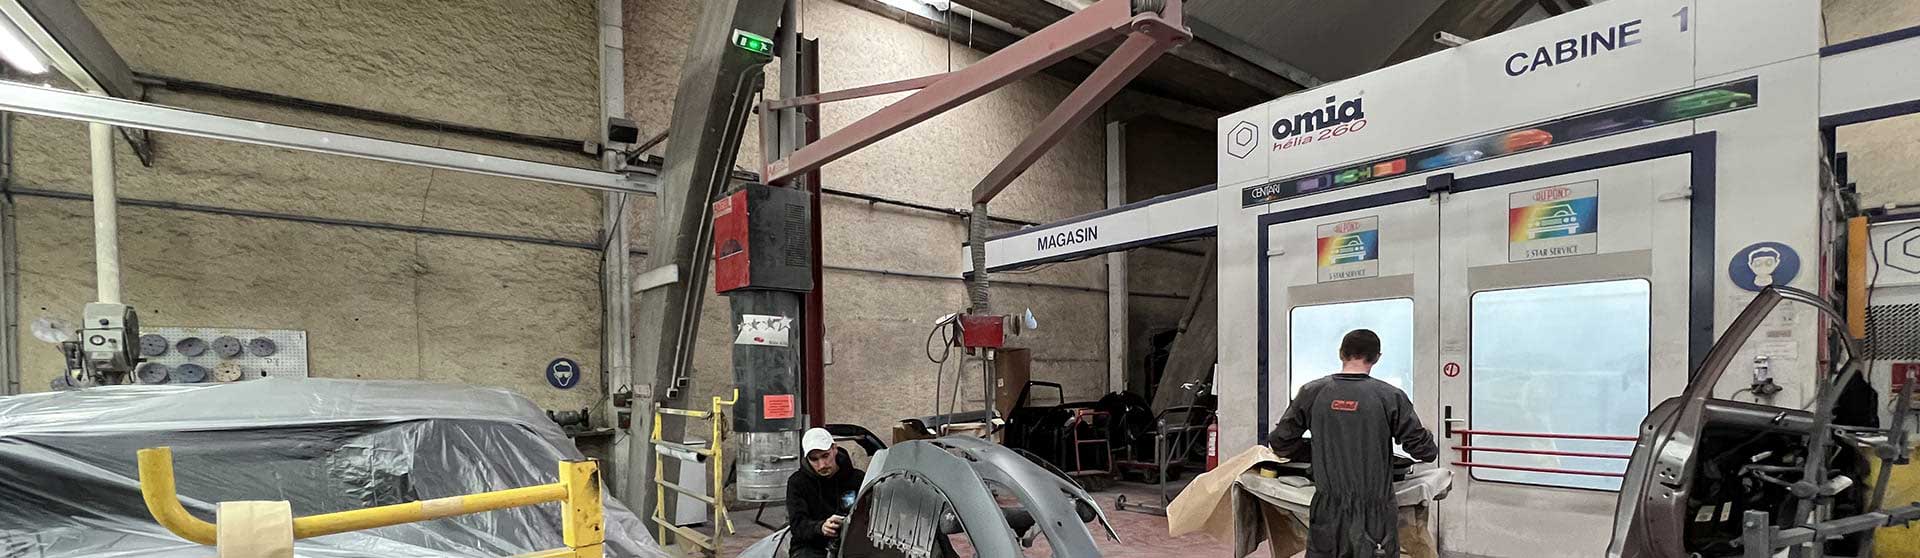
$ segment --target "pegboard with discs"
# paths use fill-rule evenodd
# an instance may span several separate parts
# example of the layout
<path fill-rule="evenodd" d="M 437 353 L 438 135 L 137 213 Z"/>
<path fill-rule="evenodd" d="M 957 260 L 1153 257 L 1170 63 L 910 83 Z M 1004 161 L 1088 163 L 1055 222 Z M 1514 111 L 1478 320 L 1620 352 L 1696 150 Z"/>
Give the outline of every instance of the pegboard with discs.
<path fill-rule="evenodd" d="M 269 357 L 274 355 L 278 350 L 277 344 L 272 339 L 265 337 L 255 337 L 249 341 L 247 345 L 249 353 L 257 357 Z"/>
<path fill-rule="evenodd" d="M 190 336 L 179 339 L 175 345 L 175 349 L 182 355 L 189 358 L 198 357 L 206 353 L 208 347 L 207 343 L 203 338 Z"/>
<path fill-rule="evenodd" d="M 216 355 L 223 359 L 229 359 L 237 357 L 244 352 L 245 347 L 238 338 L 231 336 L 222 336 L 213 340 L 211 347 L 214 351 Z"/>
<path fill-rule="evenodd" d="M 232 361 L 224 361 L 214 367 L 212 371 L 214 380 L 220 382 L 227 383 L 241 380 L 245 375 L 244 370 L 238 362 Z"/>
<path fill-rule="evenodd" d="M 171 368 L 164 364 L 153 362 L 146 362 L 136 368 L 136 376 L 140 384 L 163 384 L 168 382 Z M 143 349 L 145 344 L 143 339 Z"/>
<path fill-rule="evenodd" d="M 160 363 L 171 367 L 169 383 L 178 384 L 189 383 L 180 377 L 179 366 L 192 363 L 205 370 L 206 382 L 246 381 L 268 377 L 309 377 L 306 332 L 297 330 L 153 326 L 142 330 L 143 334 L 157 337 L 161 345 L 170 344 L 171 349 L 160 355 L 145 357 L 144 362 Z M 233 363 L 233 370 L 221 365 Z"/>
<path fill-rule="evenodd" d="M 170 344 L 166 337 L 160 335 L 150 334 L 144 334 L 139 339 L 139 351 L 141 356 L 149 358 L 154 357 L 161 356 L 167 353 L 170 348 Z"/>
<path fill-rule="evenodd" d="M 208 380 L 210 372 L 206 367 L 196 364 L 188 363 L 180 365 L 173 370 L 171 376 L 180 383 L 202 383 Z"/>

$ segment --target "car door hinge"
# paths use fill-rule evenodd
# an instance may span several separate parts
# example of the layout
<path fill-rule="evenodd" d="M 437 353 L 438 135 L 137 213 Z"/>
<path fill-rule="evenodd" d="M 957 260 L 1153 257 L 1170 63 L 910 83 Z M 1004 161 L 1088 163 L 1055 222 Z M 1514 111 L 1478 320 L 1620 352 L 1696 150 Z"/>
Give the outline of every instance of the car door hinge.
<path fill-rule="evenodd" d="M 1691 188 L 1684 188 L 1658 196 L 1657 200 L 1663 202 L 1684 199 L 1690 199 L 1692 196 Z"/>

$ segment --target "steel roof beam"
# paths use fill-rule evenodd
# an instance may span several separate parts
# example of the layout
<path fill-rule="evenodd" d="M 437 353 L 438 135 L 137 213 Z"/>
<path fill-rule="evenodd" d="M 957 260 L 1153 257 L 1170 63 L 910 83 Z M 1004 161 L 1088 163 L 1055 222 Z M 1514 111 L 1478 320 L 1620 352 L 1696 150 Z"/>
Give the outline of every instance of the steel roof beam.
<path fill-rule="evenodd" d="M 768 162 L 761 177 L 769 184 L 777 184 L 826 164 L 905 129 L 1107 41 L 1126 36 L 1149 36 L 1155 41 L 1176 45 L 1191 39 L 1181 22 L 1178 0 L 1169 2 L 1164 21 L 1158 13 L 1133 14 L 1129 0 L 1107 0 L 1071 15 L 967 67 L 926 82 L 916 93 L 889 105 L 782 158 Z M 1166 49 L 1157 49 L 1144 61 L 1148 63 Z M 1128 79 L 1139 73 L 1137 68 L 1124 73 Z"/>
<path fill-rule="evenodd" d="M 25 84 L 0 82 L 0 110 L 229 141 L 435 168 L 607 191 L 653 195 L 657 188 L 620 174 L 312 129 L 268 123 Z"/>

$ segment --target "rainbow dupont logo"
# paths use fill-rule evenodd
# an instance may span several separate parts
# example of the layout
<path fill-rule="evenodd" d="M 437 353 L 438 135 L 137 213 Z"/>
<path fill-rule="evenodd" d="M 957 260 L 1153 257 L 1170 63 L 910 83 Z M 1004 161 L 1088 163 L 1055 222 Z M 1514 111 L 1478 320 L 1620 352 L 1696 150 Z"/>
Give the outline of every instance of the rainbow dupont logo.
<path fill-rule="evenodd" d="M 1319 225 L 1316 229 L 1318 283 L 1379 276 L 1378 216 Z"/>
<path fill-rule="evenodd" d="M 1518 192 L 1509 195 L 1509 260 L 1515 262 L 1597 253 L 1598 243 L 1598 181 L 1587 181 L 1578 183 Z"/>

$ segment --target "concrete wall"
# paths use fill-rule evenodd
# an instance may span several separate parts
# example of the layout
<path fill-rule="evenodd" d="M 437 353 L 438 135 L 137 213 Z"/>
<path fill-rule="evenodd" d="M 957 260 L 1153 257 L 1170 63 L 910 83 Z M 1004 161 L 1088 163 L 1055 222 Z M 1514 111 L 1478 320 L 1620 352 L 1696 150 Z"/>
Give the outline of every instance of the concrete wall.
<path fill-rule="evenodd" d="M 120 226 L 127 301 L 141 311 L 143 324 L 300 329 L 309 333 L 311 370 L 318 376 L 456 381 L 511 388 L 550 408 L 583 408 L 602 397 L 593 376 L 569 392 L 547 387 L 540 373 L 548 360 L 565 355 L 597 373 L 600 349 L 599 254 L 592 250 L 127 206 Z M 384 1 L 321 5 L 255 0 L 213 3 L 178 0 L 83 0 L 81 5 L 134 70 L 527 134 L 586 139 L 597 135 L 596 21 L 593 0 L 545 0 L 489 3 Z M 599 230 L 600 195 L 585 190 L 169 135 L 156 135 L 154 167 L 143 167 L 121 143 L 118 161 L 122 197 L 295 215 L 520 235 L 591 245 Z M 90 210 L 85 202 L 18 195 L 21 320 L 52 314 L 76 322 L 82 305 L 93 298 Z M 585 155 L 374 124 L 224 98 L 153 90 L 150 101 L 203 111 L 578 166 L 595 164 Z M 15 187 L 67 192 L 88 191 L 85 129 L 76 122 L 20 117 Z M 21 328 L 23 386 L 43 391 L 59 368 L 58 353 Z"/>
<path fill-rule="evenodd" d="M 1836 132 L 1837 149 L 1849 154 L 1849 179 L 1858 185 L 1864 206 L 1920 204 L 1920 169 L 1920 116 L 1911 115 L 1843 127 Z M 1836 43 L 1920 25 L 1920 0 L 1824 0 L 1823 5 L 1828 44 Z"/>
<path fill-rule="evenodd" d="M 826 405 L 829 421 L 861 424 L 887 437 L 897 419 L 933 413 L 937 366 L 927 359 L 925 342 L 935 318 L 966 307 L 959 248 L 965 240 L 964 220 L 948 215 L 827 195 L 823 203 L 826 332 L 832 351 Z M 1031 78 L 974 101 L 823 168 L 826 187 L 963 210 L 972 187 L 1073 85 L 1045 76 Z M 1006 313 L 1032 309 L 1042 327 L 1009 343 L 1033 349 L 1034 378 L 1064 383 L 1070 399 L 1095 399 L 1106 391 L 1104 265 L 1096 259 L 994 276 L 994 311 Z M 829 91 L 946 71 L 976 62 L 985 54 L 837 1 L 806 1 L 802 31 L 821 40 L 822 89 Z M 1048 223 L 1104 207 L 1104 137 L 1099 117 L 1074 131 L 991 204 L 993 216 Z M 669 101 L 699 2 L 692 0 L 627 0 L 628 110 L 647 133 L 664 127 L 671 109 Z M 709 295 L 705 306 L 692 395 L 701 401 L 730 387 L 725 298 Z M 826 105 L 822 129 L 830 133 L 900 97 L 896 95 Z M 1210 123 L 1212 117 L 1150 97 L 1128 94 L 1114 105 L 1134 114 L 1157 107 L 1192 116 L 1185 121 Z M 969 366 L 960 409 L 980 408 L 977 370 Z M 942 385 L 951 391 L 958 355 L 944 366 Z M 742 153 L 741 166 L 756 171 L 758 154 Z M 651 215 L 634 215 L 635 222 L 650 221 Z"/>
<path fill-rule="evenodd" d="M 1149 248 L 1133 250 L 1129 258 L 1129 328 L 1128 390 L 1144 396 L 1148 394 L 1146 359 L 1152 349 L 1151 340 L 1154 335 L 1176 329 L 1188 306 L 1186 297 L 1192 296 L 1195 281 L 1206 268 L 1205 252 L 1215 245 L 1211 237 L 1170 245 L 1171 249 Z M 1127 201 L 1131 203 L 1213 184 L 1215 178 L 1213 121 L 1198 127 L 1151 114 L 1127 120 Z"/>

